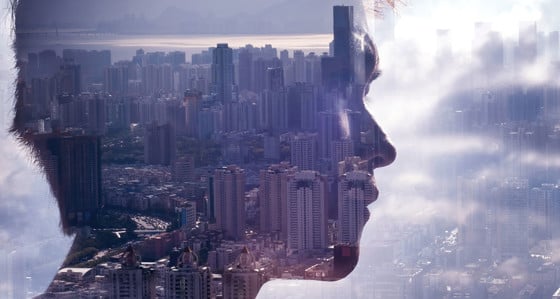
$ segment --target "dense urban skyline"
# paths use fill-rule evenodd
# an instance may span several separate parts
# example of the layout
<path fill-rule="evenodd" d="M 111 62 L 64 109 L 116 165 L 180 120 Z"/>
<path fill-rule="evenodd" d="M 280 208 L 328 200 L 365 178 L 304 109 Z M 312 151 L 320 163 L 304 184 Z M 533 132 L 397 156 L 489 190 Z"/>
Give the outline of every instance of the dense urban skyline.
<path fill-rule="evenodd" d="M 388 186 L 404 188 L 401 192 L 384 197 L 375 206 L 379 217 L 373 217 L 365 246 L 371 251 L 365 258 L 365 265 L 379 265 L 373 273 L 357 268 L 361 276 L 382 278 L 378 283 L 364 282 L 365 293 L 384 298 L 411 296 L 415 298 L 443 298 L 448 291 L 455 296 L 482 296 L 491 289 L 504 298 L 513 298 L 511 286 L 517 274 L 529 277 L 514 291 L 539 297 L 557 287 L 557 282 L 545 274 L 555 272 L 555 264 L 539 263 L 539 256 L 548 256 L 555 262 L 554 252 L 546 251 L 555 244 L 557 183 L 558 168 L 554 163 L 554 154 L 558 147 L 554 125 L 558 121 L 557 82 L 526 83 L 535 76 L 524 68 L 544 64 L 558 59 L 558 33 L 540 33 L 530 24 L 522 24 L 518 41 L 510 41 L 481 23 L 475 26 L 480 37 L 492 36 L 492 43 L 482 43 L 473 58 L 481 63 L 464 64 L 449 43 L 448 31 L 437 31 L 437 72 L 427 74 L 439 96 L 433 123 L 425 122 L 429 134 L 425 143 L 415 138 L 415 144 L 401 143 L 406 146 L 416 147 L 421 158 L 430 152 L 437 157 L 425 172 L 431 172 L 431 183 L 423 176 L 393 177 Z M 92 75 L 73 80 L 85 68 L 62 67 L 57 87 L 76 96 L 63 99 L 60 109 L 49 110 L 47 105 L 40 109 L 58 113 L 64 119 L 65 111 L 82 111 L 84 117 L 71 117 L 61 123 L 61 127 L 79 127 L 90 132 L 105 132 L 115 125 L 124 127 L 136 117 L 146 123 L 157 121 L 185 121 L 184 133 L 209 137 L 225 123 L 207 122 L 203 130 L 189 128 L 188 118 L 210 119 L 227 111 L 206 105 L 205 96 L 215 91 L 211 78 L 213 59 L 204 67 L 196 68 L 197 79 L 188 83 L 206 91 L 183 93 L 185 87 L 172 83 L 178 75 L 165 76 L 178 53 L 145 53 L 136 54 L 137 59 L 156 59 L 137 73 L 141 79 L 136 84 L 118 84 L 118 80 L 135 81 L 124 77 L 122 64 L 109 66 L 102 83 Z M 287 160 L 303 169 L 317 169 L 326 174 L 337 170 L 337 164 L 324 159 L 357 150 L 353 144 L 341 140 L 338 133 L 329 131 L 274 138 L 275 133 L 287 130 L 312 130 L 315 122 L 327 128 L 338 116 L 327 113 L 291 116 L 289 122 L 266 117 L 266 108 L 258 118 L 232 116 L 226 131 L 235 132 L 258 127 L 259 122 L 271 123 L 261 141 L 263 152 L 255 151 L 250 134 L 232 134 L 223 140 L 217 152 L 219 164 L 239 163 L 247 174 L 247 185 L 259 186 L 259 174 L 265 167 L 252 169 L 246 163 L 256 159 Z M 166 181 L 192 180 L 193 165 L 200 166 L 200 151 L 171 167 L 104 167 L 103 176 L 106 185 L 119 181 L 120 186 L 112 186 L 110 193 L 129 192 L 172 195 L 178 191 Z M 313 55 L 293 52 L 288 70 L 282 60 L 282 53 L 276 54 L 281 64 L 261 64 L 266 69 L 263 82 L 242 84 L 240 65 L 233 80 L 237 86 L 264 90 L 262 99 L 280 99 L 291 96 L 303 104 L 308 99 L 305 84 L 296 85 L 281 96 L 270 93 L 278 84 L 288 86 L 303 79 L 313 85 Z M 110 87 L 113 93 L 150 93 L 158 95 L 138 101 L 149 114 L 139 113 L 131 119 L 124 114 L 106 113 L 105 117 L 113 117 L 114 123 L 90 120 L 91 111 L 112 101 L 99 95 Z M 374 115 L 384 120 L 391 117 L 382 103 L 384 94 L 394 101 L 400 101 L 399 90 L 388 88 L 387 82 L 398 76 L 386 72 L 387 80 L 373 86 Z M 112 204 L 129 206 L 139 210 L 156 208 L 165 210 L 166 205 L 138 198 L 124 202 L 120 196 L 111 198 Z M 252 189 L 245 194 L 247 222 L 261 223 L 255 211 L 260 196 Z M 208 258 L 214 269 L 224 268 L 223 253 L 229 250 L 241 252 L 244 248 L 228 245 L 217 248 Z M 307 159 L 298 158 L 293 149 L 306 147 L 303 141 L 316 139 L 317 154 Z M 185 102 L 184 120 L 168 114 L 165 106 L 176 104 Z M 335 202 L 328 202 L 326 214 L 330 218 L 343 212 Z M 329 271 L 319 265 L 305 273 L 317 278 Z M 457 78 L 468 79 L 468 86 L 458 89 L 451 79 Z M 442 143 L 457 142 L 453 148 L 434 146 L 434 135 Z M 401 213 L 417 226 L 413 229 L 395 217 Z M 97 93 L 79 94 L 90 86 L 75 83 L 89 81 Z M 185 186 L 184 194 L 194 198 L 198 191 L 192 186 Z M 139 249 L 147 255 L 155 257 L 159 254 L 148 246 Z M 404 161 L 422 167 L 427 167 L 427 159 Z M 244 106 L 235 102 L 236 113 L 250 109 L 251 105 Z M 236 97 L 250 99 L 255 96 L 237 90 Z M 192 215 L 193 205 L 182 208 L 181 215 Z M 139 155 L 120 160 L 147 162 Z M 469 283 L 455 283 L 451 271 Z M 389 169 L 382 171 L 377 180 L 386 180 Z M 416 120 L 401 122 L 403 131 Z M 429 216 L 429 208 L 436 208 L 439 214 Z M 115 105 L 114 111 L 128 104 L 124 101 Z M 143 146 L 133 138 L 123 142 Z M 253 253 L 260 246 L 258 241 L 250 246 Z M 272 116 L 282 115 L 281 110 L 273 108 Z M 276 284 L 267 284 L 264 297 Z M 36 128 L 49 128 L 52 124 L 44 122 Z M 409 190 L 422 191 L 417 195 L 405 193 Z M 206 205 L 203 201 L 195 203 L 198 209 Z M 290 144 L 288 153 L 279 145 Z M 136 133 L 140 141 L 149 135 Z M 297 60 L 305 62 L 303 69 L 298 67 Z M 428 207 L 418 208 L 416 215 L 413 210 L 423 203 Z M 390 59 L 385 65 L 394 66 L 395 61 Z M 329 104 L 326 96 L 319 106 Z M 557 71 L 551 68 L 542 77 Z M 407 74 L 406 70 L 397 69 L 396 73 Z M 259 101 L 249 100 L 249 104 L 259 105 Z M 536 276 L 531 273 L 537 270 L 544 274 Z M 38 81 L 33 86 L 48 86 Z M 244 68 L 250 73 L 258 68 Z M 165 147 L 155 155 L 163 155 Z M 410 84 L 412 91 L 419 85 Z M 397 262 L 383 264 L 383 260 Z M 159 145 L 167 142 L 153 141 Z"/>

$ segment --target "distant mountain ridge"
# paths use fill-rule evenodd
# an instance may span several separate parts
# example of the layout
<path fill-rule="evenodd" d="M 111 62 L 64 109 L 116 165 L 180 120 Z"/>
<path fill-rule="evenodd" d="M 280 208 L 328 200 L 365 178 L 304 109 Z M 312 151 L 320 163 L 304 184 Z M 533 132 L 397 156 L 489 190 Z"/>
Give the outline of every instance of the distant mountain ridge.
<path fill-rule="evenodd" d="M 104 0 L 88 1 L 82 0 L 26 0 L 21 3 L 18 10 L 17 29 L 55 28 L 59 29 L 72 28 L 95 28 L 101 32 L 129 34 L 247 34 L 316 33 L 328 33 L 332 31 L 332 5 L 355 0 L 336 1 L 330 0 L 269 0 L 265 1 L 247 0 L 239 0 L 235 2 L 219 0 L 198 1 L 194 3 L 187 1 L 167 0 L 163 1 L 129 0 L 116 1 Z"/>

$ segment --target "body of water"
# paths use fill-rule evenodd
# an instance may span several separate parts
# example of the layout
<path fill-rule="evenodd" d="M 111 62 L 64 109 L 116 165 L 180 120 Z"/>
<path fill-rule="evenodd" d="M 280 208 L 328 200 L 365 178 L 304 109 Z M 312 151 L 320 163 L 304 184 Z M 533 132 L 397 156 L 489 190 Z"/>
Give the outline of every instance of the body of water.
<path fill-rule="evenodd" d="M 121 60 L 129 60 L 134 55 L 136 50 L 141 48 L 148 52 L 157 51 L 184 51 L 189 62 L 192 54 L 198 53 L 211 47 L 215 47 L 217 43 L 228 43 L 231 48 L 238 48 L 250 44 L 256 47 L 260 47 L 269 44 L 281 51 L 285 49 L 291 52 L 295 50 L 302 50 L 306 53 L 314 52 L 319 55 L 329 51 L 329 44 L 332 40 L 332 34 L 304 34 L 270 35 L 122 35 L 89 33 L 75 34 L 64 34 L 47 33 L 43 34 L 29 34 L 19 39 L 23 56 L 30 52 L 36 52 L 46 49 L 55 49 L 60 55 L 63 49 L 69 48 L 93 50 L 111 50 L 113 62 Z"/>

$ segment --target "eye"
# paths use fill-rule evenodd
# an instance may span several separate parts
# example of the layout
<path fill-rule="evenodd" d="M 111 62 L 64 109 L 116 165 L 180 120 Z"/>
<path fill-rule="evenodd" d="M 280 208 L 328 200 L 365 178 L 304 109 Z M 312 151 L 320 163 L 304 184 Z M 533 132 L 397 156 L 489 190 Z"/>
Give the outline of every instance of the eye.
<path fill-rule="evenodd" d="M 370 83 L 380 76 L 381 72 L 378 68 L 379 64 L 379 58 L 377 49 L 375 45 L 369 35 L 367 33 L 364 37 L 364 48 L 366 73 L 367 83 Z"/>

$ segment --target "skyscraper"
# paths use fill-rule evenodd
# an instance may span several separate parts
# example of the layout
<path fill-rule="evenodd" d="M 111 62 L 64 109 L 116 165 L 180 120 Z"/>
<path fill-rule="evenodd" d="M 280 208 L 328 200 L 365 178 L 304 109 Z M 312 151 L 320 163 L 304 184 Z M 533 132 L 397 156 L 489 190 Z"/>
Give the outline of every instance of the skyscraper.
<path fill-rule="evenodd" d="M 333 6 L 333 29 L 334 39 L 333 44 L 334 56 L 339 65 L 339 76 L 340 83 L 344 85 L 352 82 L 354 61 L 353 57 L 354 53 L 353 47 L 353 29 L 354 25 L 353 10 L 353 6 Z"/>
<path fill-rule="evenodd" d="M 316 169 L 317 165 L 317 133 L 301 133 L 294 137 L 291 143 L 291 164 L 298 167 L 299 170 L 312 170 Z"/>
<path fill-rule="evenodd" d="M 198 115 L 201 108 L 202 96 L 202 92 L 195 90 L 185 90 L 184 95 L 183 104 L 185 108 L 186 131 L 189 136 L 197 136 L 199 130 L 198 126 L 199 122 Z"/>
<path fill-rule="evenodd" d="M 239 91 L 250 90 L 251 88 L 252 71 L 253 55 L 248 48 L 244 48 L 239 51 L 238 74 Z"/>
<path fill-rule="evenodd" d="M 339 114 L 331 111 L 323 111 L 318 114 L 318 118 L 319 122 L 318 127 L 320 135 L 319 136 L 319 157 L 323 159 L 327 159 L 331 158 L 332 154 L 332 150 L 331 143 L 336 140 L 338 140 L 343 136 L 341 130 L 341 119 Z"/>
<path fill-rule="evenodd" d="M 101 205 L 101 151 L 100 138 L 96 136 L 66 136 L 54 134 L 43 134 L 34 136 L 34 142 L 39 151 L 42 161 L 45 161 L 45 172 L 59 204 L 64 229 L 72 226 L 91 225 L 95 223 L 96 215 Z"/>
<path fill-rule="evenodd" d="M 212 77 L 213 91 L 216 95 L 217 100 L 225 104 L 232 102 L 232 87 L 234 83 L 234 76 L 233 53 L 232 49 L 228 47 L 228 43 L 219 43 L 213 52 L 212 67 Z"/>
<path fill-rule="evenodd" d="M 276 134 L 286 131 L 288 126 L 288 114 L 287 95 L 284 87 L 283 68 L 281 67 L 277 67 L 273 68 L 268 68 L 266 72 L 266 89 L 262 92 L 260 110 L 260 124 L 262 128 L 268 130 L 269 133 Z"/>
<path fill-rule="evenodd" d="M 294 66 L 293 71 L 294 69 L 294 74 L 295 82 L 306 82 L 305 79 L 305 59 L 304 52 L 300 50 L 294 50 L 293 55 L 294 56 L 293 63 Z"/>
<path fill-rule="evenodd" d="M 107 99 L 103 96 L 98 94 L 94 94 L 87 98 L 87 107 L 88 131 L 92 134 L 104 135 L 106 132 L 106 120 L 107 122 L 106 113 Z"/>
<path fill-rule="evenodd" d="M 290 111 L 287 117 L 290 129 L 296 131 L 305 131 L 307 132 L 314 131 L 316 126 L 316 117 L 318 109 L 317 90 L 312 84 L 301 82 L 297 82 L 287 88 L 287 99 L 288 111 Z"/>
<path fill-rule="evenodd" d="M 219 168 L 214 171 L 213 181 L 214 203 L 214 212 L 218 229 L 222 230 L 225 238 L 237 240 L 243 240 L 245 228 L 245 205 L 244 201 L 245 187 L 245 174 L 244 170 L 234 165 Z"/>
<path fill-rule="evenodd" d="M 338 189 L 338 243 L 344 243 L 354 245 L 359 241 L 360 237 L 361 231 L 368 219 L 368 214 L 367 205 L 373 202 L 375 198 L 375 193 L 371 175 L 365 171 L 354 170 L 343 175 L 339 178 Z"/>
<path fill-rule="evenodd" d="M 315 86 L 321 86 L 321 59 L 313 51 L 306 56 L 305 61 L 305 78 L 306 76 L 305 82 L 313 84 Z"/>
<path fill-rule="evenodd" d="M 277 234 L 281 240 L 286 240 L 287 234 L 287 187 L 288 177 L 296 172 L 298 168 L 292 167 L 289 163 L 285 162 L 280 164 L 271 165 L 265 170 L 260 170 L 259 181 L 259 191 L 260 217 L 260 233 L 268 233 Z"/>
<path fill-rule="evenodd" d="M 266 87 L 265 85 L 266 90 L 272 91 L 276 91 L 281 90 L 284 88 L 284 75 L 283 68 L 281 67 L 269 67 L 266 71 Z"/>
<path fill-rule="evenodd" d="M 287 247 L 293 253 L 304 253 L 308 251 L 325 249 L 327 245 L 327 221 L 326 178 L 322 176 L 316 171 L 302 171 L 296 173 L 288 179 L 287 213 L 288 231 Z"/>
<path fill-rule="evenodd" d="M 158 125 L 156 121 L 146 126 L 144 137 L 144 160 L 146 164 L 153 164 L 170 165 L 175 159 L 175 155 L 176 149 L 175 145 L 176 137 L 173 128 L 169 123 L 162 125 Z"/>

